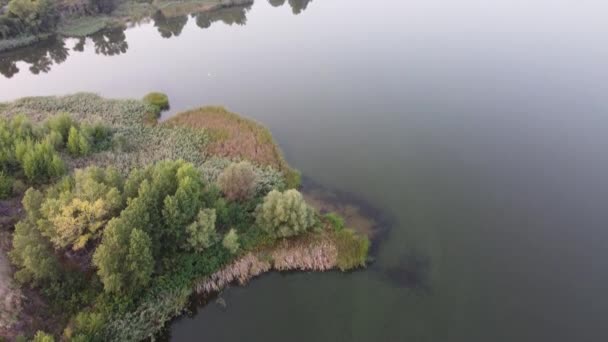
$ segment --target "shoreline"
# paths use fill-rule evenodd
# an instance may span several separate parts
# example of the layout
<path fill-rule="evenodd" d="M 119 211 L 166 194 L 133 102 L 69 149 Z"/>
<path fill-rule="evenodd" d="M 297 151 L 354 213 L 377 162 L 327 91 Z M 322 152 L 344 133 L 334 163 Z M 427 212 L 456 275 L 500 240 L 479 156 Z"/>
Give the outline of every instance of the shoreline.
<path fill-rule="evenodd" d="M 198 310 L 205 308 L 225 290 L 235 286 L 246 288 L 249 283 L 272 273 L 284 274 L 306 272 L 322 273 L 331 272 L 343 272 L 338 269 L 336 262 L 336 245 L 329 239 L 313 242 L 303 246 L 291 241 L 281 241 L 276 245 L 247 253 L 213 274 L 196 281 L 188 305 L 184 307 L 183 311 L 174 317 L 157 333 L 156 337 L 161 341 L 169 341 L 165 336 L 170 330 L 173 323 Z M 335 206 L 356 206 L 361 215 L 372 220 L 375 228 L 368 237 L 371 241 L 368 264 L 363 268 L 352 269 L 346 272 L 356 272 L 364 270 L 378 272 L 383 272 L 374 266 L 374 260 L 384 240 L 388 237 L 392 224 L 392 219 L 388 215 L 365 200 L 351 193 L 324 186 L 308 177 L 304 176 L 302 182 L 302 192 L 306 198 L 312 192 L 321 191 L 330 196 L 324 198 L 324 205 Z M 346 223 L 361 234 L 361 227 L 354 227 Z M 321 213 L 326 214 L 320 208 L 316 207 Z M 370 231 L 364 228 L 366 232 Z"/>

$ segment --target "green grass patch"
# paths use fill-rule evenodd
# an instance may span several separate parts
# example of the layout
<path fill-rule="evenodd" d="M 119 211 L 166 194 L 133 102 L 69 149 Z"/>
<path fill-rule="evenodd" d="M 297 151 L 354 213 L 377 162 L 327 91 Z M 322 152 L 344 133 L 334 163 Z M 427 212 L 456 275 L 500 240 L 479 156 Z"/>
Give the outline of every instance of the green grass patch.
<path fill-rule="evenodd" d="M 100 31 L 108 27 L 111 21 L 111 19 L 105 16 L 98 16 L 94 17 L 80 17 L 66 20 L 57 30 L 58 33 L 64 36 L 73 37 L 83 37 L 91 35 Z"/>

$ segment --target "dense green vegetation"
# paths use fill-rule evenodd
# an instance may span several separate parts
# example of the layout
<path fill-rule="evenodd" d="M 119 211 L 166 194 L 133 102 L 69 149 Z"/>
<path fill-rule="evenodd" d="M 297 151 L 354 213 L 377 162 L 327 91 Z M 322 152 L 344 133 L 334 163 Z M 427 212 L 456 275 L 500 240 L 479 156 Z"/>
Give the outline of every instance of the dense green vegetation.
<path fill-rule="evenodd" d="M 7 12 L 0 17 L 0 36 L 4 39 L 26 34 L 38 34 L 43 32 L 47 32 L 53 29 L 58 19 L 58 14 L 55 9 L 54 3 L 50 0 L 10 0 L 7 5 Z"/>
<path fill-rule="evenodd" d="M 104 330 L 113 317 L 134 309 L 143 304 L 138 299 L 159 281 L 164 282 L 176 276 L 191 280 L 217 270 L 239 252 L 242 240 L 251 239 L 271 241 L 276 237 L 300 234 L 310 230 L 315 223 L 314 212 L 303 202 L 297 190 L 289 190 L 278 200 L 287 205 L 280 211 L 266 211 L 263 204 L 258 207 L 257 216 L 282 225 L 268 229 L 256 225 L 256 213 L 246 208 L 253 208 L 261 199 L 254 198 L 245 203 L 226 201 L 212 184 L 204 184 L 201 172 L 191 164 L 183 161 L 165 161 L 143 168 L 134 168 L 126 178 L 115 169 L 92 167 L 79 170 L 41 191 L 29 188 L 22 201 L 27 216 L 16 225 L 11 259 L 19 269 L 15 277 L 21 283 L 31 285 L 50 295 L 50 299 L 64 311 L 76 315 L 66 333 L 74 339 L 108 341 L 115 332 Z M 70 282 L 70 264 L 81 265 L 84 278 L 89 269 L 85 262 L 91 255 L 95 271 L 90 282 L 103 284 L 96 289 L 96 300 L 87 303 L 91 298 L 91 289 L 73 288 Z M 277 193 L 274 189 L 262 201 L 276 203 Z M 206 272 L 199 273 L 190 269 L 193 265 L 183 265 L 185 260 Z M 65 295 L 78 299 L 74 302 L 61 302 Z M 307 215 L 305 224 L 300 223 L 302 212 Z M 54 293 L 53 286 L 68 293 Z M 84 312 L 77 312 L 81 306 L 85 307 Z"/>
<path fill-rule="evenodd" d="M 81 125 L 73 121 L 70 116 L 65 114 L 51 117 L 42 124 L 34 124 L 24 115 L 15 116 L 10 119 L 0 117 L 0 198 L 7 198 L 13 194 L 14 183 L 23 180 L 31 184 L 42 184 L 56 179 L 66 171 L 65 163 L 61 156 L 61 152 L 67 152 L 73 157 L 79 157 L 86 156 L 95 151 L 100 151 L 110 147 L 112 133 L 110 129 L 100 124 L 93 125 L 85 124 Z"/>
<path fill-rule="evenodd" d="M 38 342 L 54 338 L 75 341 L 138 341 L 154 336 L 168 320 L 180 314 L 187 303 L 196 282 L 216 272 L 237 259 L 262 247 L 267 249 L 289 239 L 322 240 L 334 243 L 338 253 L 335 267 L 345 270 L 365 265 L 369 241 L 350 230 L 334 226 L 340 219 L 320 216 L 304 200 L 300 193 L 286 185 L 287 173 L 251 161 L 225 159 L 214 154 L 209 130 L 182 126 L 175 123 L 146 125 L 150 112 L 156 112 L 157 107 L 144 101 L 122 100 L 104 100 L 89 93 L 57 98 L 26 98 L 0 107 L 4 118 L 0 122 L 0 195 L 14 197 L 24 192 L 21 202 L 25 214 L 13 229 L 10 259 L 17 268 L 14 278 L 23 286 L 32 288 L 48 305 L 54 322 L 47 334 L 40 332 L 33 337 Z M 24 330 L 31 338 L 35 331 Z M 52 319 L 43 315 L 36 320 Z M 266 144 L 275 144 L 270 137 Z"/>

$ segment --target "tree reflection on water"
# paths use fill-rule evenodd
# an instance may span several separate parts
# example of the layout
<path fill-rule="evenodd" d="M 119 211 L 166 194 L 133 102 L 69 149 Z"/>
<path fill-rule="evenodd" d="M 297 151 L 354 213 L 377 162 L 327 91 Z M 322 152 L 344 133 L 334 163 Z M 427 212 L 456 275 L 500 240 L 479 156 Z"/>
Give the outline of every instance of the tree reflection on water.
<path fill-rule="evenodd" d="M 87 37 L 63 39 L 57 38 L 52 38 L 31 46 L 0 54 L 0 74 L 7 78 L 11 78 L 21 71 L 18 64 L 22 62 L 28 64 L 28 68 L 32 74 L 48 73 L 54 65 L 61 64 L 70 56 L 70 52 L 83 52 L 91 45 L 97 55 L 114 56 L 125 54 L 129 47 L 125 34 L 126 26 L 121 26 L 101 31 Z M 150 19 L 162 37 L 167 38 L 178 37 L 182 32 L 190 17 L 194 18 L 196 25 L 202 29 L 210 28 L 214 23 L 221 22 L 229 26 L 236 25 L 241 26 L 247 24 L 247 14 L 252 5 L 223 8 L 211 12 L 193 13 L 182 13 L 178 11 L 168 16 L 161 11 L 154 14 Z M 312 0 L 267 0 L 272 6 L 279 7 L 288 3 L 295 15 L 303 12 Z M 68 42 L 72 43 L 71 49 L 67 46 Z"/>

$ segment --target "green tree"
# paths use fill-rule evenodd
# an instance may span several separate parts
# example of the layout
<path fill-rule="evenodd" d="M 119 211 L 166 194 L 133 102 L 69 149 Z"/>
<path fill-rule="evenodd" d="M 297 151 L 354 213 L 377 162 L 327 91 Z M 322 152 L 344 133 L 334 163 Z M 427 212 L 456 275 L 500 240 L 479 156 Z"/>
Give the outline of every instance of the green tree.
<path fill-rule="evenodd" d="M 143 231 L 139 229 L 133 229 L 126 225 L 121 218 L 110 220 L 104 232 L 102 241 L 93 255 L 93 263 L 98 269 L 98 274 L 107 292 L 122 293 L 127 293 L 139 290 L 144 287 L 149 283 L 154 266 L 154 260 L 151 248 L 152 243 L 148 235 Z"/>
<path fill-rule="evenodd" d="M 91 145 L 88 138 L 85 133 L 84 135 L 82 132 L 79 136 L 79 142 L 78 140 L 79 150 L 79 155 L 82 156 L 86 156 L 90 154 L 91 150 Z"/>
<path fill-rule="evenodd" d="M 114 168 L 102 169 L 95 167 L 90 167 L 83 170 L 76 170 L 73 177 L 65 177 L 63 181 L 49 188 L 45 199 L 39 209 L 39 213 L 36 221 L 43 234 L 49 238 L 56 248 L 65 248 L 70 247 L 75 250 L 83 249 L 90 240 L 98 239 L 101 235 L 102 229 L 111 217 L 118 215 L 123 206 L 123 200 L 120 190 L 122 186 L 122 178 Z"/>
<path fill-rule="evenodd" d="M 176 175 L 179 185 L 174 195 L 165 197 L 163 211 L 163 217 L 165 225 L 165 236 L 169 239 L 168 244 L 175 246 L 182 246 L 185 233 L 185 227 L 195 219 L 202 205 L 203 185 L 199 172 L 194 168 L 192 164 L 184 164 L 177 170 Z"/>
<path fill-rule="evenodd" d="M 40 233 L 35 224 L 28 220 L 19 221 L 15 226 L 15 231 L 13 237 L 13 249 L 10 253 L 11 260 L 19 269 L 15 274 L 15 278 L 22 283 L 27 283 L 33 281 L 39 281 L 53 279 L 57 277 L 58 264 L 49 242 Z"/>
<path fill-rule="evenodd" d="M 104 286 L 105 291 L 110 292 L 121 292 L 125 291 L 128 284 L 126 285 L 128 268 L 126 266 L 125 261 L 128 254 L 129 241 L 131 228 L 130 230 L 118 217 L 109 221 L 104 231 L 102 241 L 96 250 L 93 256 L 93 263 L 98 269 L 98 274 Z"/>
<path fill-rule="evenodd" d="M 197 220 L 191 224 L 186 228 L 187 238 L 186 248 L 197 252 L 201 252 L 217 242 L 217 235 L 215 227 L 216 219 L 216 209 L 204 209 L 199 212 Z"/>
<path fill-rule="evenodd" d="M 74 156 L 84 156 L 89 152 L 90 148 L 88 142 L 84 136 L 82 136 L 76 127 L 72 126 L 69 131 L 69 133 L 66 147 L 69 153 Z"/>
<path fill-rule="evenodd" d="M 50 30 L 56 22 L 56 17 L 52 2 L 49 0 L 11 0 L 8 5 L 8 10 L 9 14 L 19 19 L 24 30 L 25 31 L 32 34 L 36 34 Z"/>
<path fill-rule="evenodd" d="M 234 254 L 238 251 L 240 247 L 238 234 L 237 233 L 235 229 L 231 229 L 225 236 L 222 242 L 222 244 L 230 253 Z"/>
<path fill-rule="evenodd" d="M 276 237 L 287 237 L 299 234 L 306 231 L 315 224 L 315 214 L 313 209 L 306 204 L 302 195 L 296 190 L 292 189 L 284 192 L 272 191 L 265 197 L 263 202 L 256 210 L 256 223 L 264 230 Z"/>
<path fill-rule="evenodd" d="M 22 202 L 23 206 L 28 218 L 33 222 L 37 222 L 41 217 L 40 209 L 44 200 L 44 195 L 39 191 L 33 188 L 29 188 L 25 193 Z"/>
<path fill-rule="evenodd" d="M 64 248 L 70 246 L 75 250 L 83 249 L 89 240 L 98 236 L 105 222 L 108 212 L 106 203 L 101 198 L 94 202 L 84 201 L 78 198 L 74 198 L 71 202 L 62 207 L 59 214 L 50 218 L 53 233 L 51 237 L 51 241 L 57 248 Z"/>
<path fill-rule="evenodd" d="M 129 278 L 128 283 L 136 286 L 137 287 L 144 287 L 149 283 L 154 267 L 154 261 L 151 249 L 151 241 L 148 235 L 144 232 L 138 229 L 132 229 L 129 242 L 129 249 L 126 261 L 129 274 Z"/>
<path fill-rule="evenodd" d="M 124 196 L 125 200 L 130 198 L 134 198 L 138 196 L 139 189 L 143 181 L 150 178 L 150 168 L 144 169 L 140 169 L 136 168 L 131 171 L 125 183 L 124 188 Z"/>

